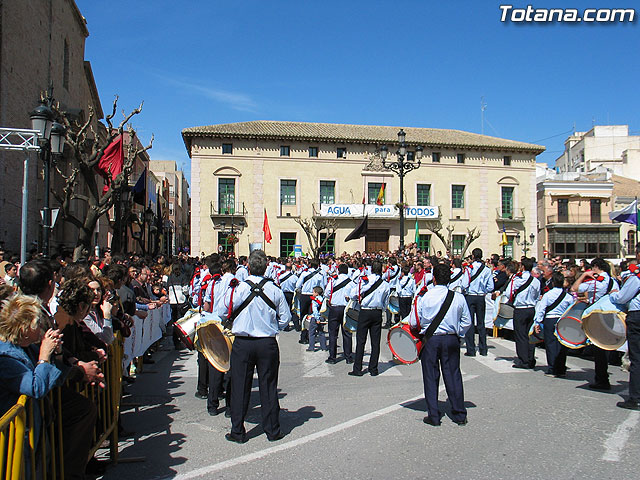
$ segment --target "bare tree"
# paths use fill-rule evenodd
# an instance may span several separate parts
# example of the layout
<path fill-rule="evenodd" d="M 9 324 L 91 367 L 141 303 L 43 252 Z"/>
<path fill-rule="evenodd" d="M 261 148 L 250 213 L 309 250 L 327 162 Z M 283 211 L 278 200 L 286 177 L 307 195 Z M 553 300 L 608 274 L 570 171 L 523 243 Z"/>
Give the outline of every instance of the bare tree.
<path fill-rule="evenodd" d="M 453 243 L 452 238 L 455 228 L 451 225 L 446 225 L 446 228 L 442 223 L 441 218 L 426 221 L 426 228 L 437 236 L 444 245 L 447 252 L 453 252 Z M 481 236 L 481 230 L 477 227 L 472 228 L 467 228 L 467 232 L 465 236 L 465 240 L 462 251 L 461 257 L 463 257 L 471 244 L 473 242 Z M 446 229 L 446 234 L 442 231 Z"/>
<path fill-rule="evenodd" d="M 314 258 L 319 258 L 320 253 L 335 233 L 337 229 L 337 225 L 336 221 L 332 219 L 310 218 L 295 218 L 294 220 L 301 226 L 307 237 Z M 326 234 L 322 242 L 320 239 L 320 235 L 324 230 Z"/>
<path fill-rule="evenodd" d="M 106 116 L 107 130 L 106 136 L 100 138 L 93 125 L 95 114 L 93 107 L 89 106 L 89 116 L 83 124 L 70 121 L 68 114 L 55 108 L 66 128 L 66 141 L 71 151 L 71 163 L 67 172 L 63 171 L 60 164 L 54 163 L 56 170 L 65 182 L 62 192 L 51 191 L 53 195 L 60 204 L 62 219 L 78 228 L 78 236 L 73 254 L 74 261 L 90 251 L 92 236 L 99 218 L 107 213 L 114 204 L 114 191 L 123 189 L 129 182 L 129 177 L 136 158 L 139 154 L 152 148 L 153 134 L 148 146 L 143 147 L 134 142 L 135 132 L 129 121 L 142 111 L 142 104 L 128 114 L 122 111 L 123 118 L 117 127 L 114 127 L 112 121 L 116 114 L 118 98 L 116 95 L 113 103 L 112 112 Z M 129 135 L 129 141 L 126 150 L 122 172 L 109 180 L 110 189 L 104 194 L 99 186 L 96 168 L 106 149 L 118 135 L 123 135 L 125 128 Z M 80 219 L 71 212 L 71 204 L 73 200 L 80 200 L 88 206 L 85 217 Z M 85 184 L 86 194 L 80 192 L 80 184 Z"/>

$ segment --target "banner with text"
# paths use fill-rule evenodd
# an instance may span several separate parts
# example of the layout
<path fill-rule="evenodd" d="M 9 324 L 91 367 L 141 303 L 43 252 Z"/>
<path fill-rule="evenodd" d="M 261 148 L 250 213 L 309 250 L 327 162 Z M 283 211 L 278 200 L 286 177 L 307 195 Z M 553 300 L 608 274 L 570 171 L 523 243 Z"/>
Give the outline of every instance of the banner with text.
<path fill-rule="evenodd" d="M 399 210 L 393 205 L 386 205 L 338 204 L 323 204 L 320 208 L 320 217 L 326 217 L 349 218 L 361 217 L 367 214 L 371 219 L 382 218 L 399 218 Z M 439 206 L 406 206 L 404 212 L 405 218 L 432 219 L 439 217 Z"/>

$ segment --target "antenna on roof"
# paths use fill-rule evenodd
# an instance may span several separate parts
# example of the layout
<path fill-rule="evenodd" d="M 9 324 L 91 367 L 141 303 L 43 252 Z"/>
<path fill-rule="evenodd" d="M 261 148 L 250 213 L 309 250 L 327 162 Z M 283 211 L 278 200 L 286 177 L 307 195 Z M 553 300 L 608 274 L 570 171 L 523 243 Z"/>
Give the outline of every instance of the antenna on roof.
<path fill-rule="evenodd" d="M 481 107 L 480 105 L 481 111 L 481 132 L 483 136 L 484 134 L 484 112 L 486 109 L 487 105 L 485 101 L 484 100 L 484 96 L 481 96 Z"/>

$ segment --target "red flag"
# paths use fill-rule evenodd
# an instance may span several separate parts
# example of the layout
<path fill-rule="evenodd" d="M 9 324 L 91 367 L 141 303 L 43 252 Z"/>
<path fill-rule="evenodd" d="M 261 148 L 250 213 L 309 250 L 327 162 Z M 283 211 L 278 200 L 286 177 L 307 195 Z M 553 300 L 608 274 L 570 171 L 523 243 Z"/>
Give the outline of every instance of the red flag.
<path fill-rule="evenodd" d="M 123 136 L 119 135 L 111 144 L 106 147 L 101 158 L 100 159 L 96 168 L 97 172 L 106 179 L 106 184 L 103 189 L 103 194 L 108 191 L 110 183 L 116 176 L 122 172 L 124 161 Z"/>
<path fill-rule="evenodd" d="M 376 204 L 380 206 L 382 206 L 384 202 L 384 193 L 386 184 L 384 183 L 382 183 L 381 187 L 376 200 Z"/>
<path fill-rule="evenodd" d="M 265 208 L 264 215 L 263 229 L 264 235 L 264 239 L 266 243 L 271 243 L 272 237 L 272 236 L 269 225 L 266 210 Z"/>

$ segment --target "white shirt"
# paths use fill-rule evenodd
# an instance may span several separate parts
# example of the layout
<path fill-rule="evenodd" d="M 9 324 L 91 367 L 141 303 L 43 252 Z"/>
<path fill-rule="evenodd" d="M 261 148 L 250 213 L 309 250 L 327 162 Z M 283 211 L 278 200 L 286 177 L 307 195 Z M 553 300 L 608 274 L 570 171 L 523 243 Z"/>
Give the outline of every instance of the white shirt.
<path fill-rule="evenodd" d="M 353 287 L 353 283 L 347 274 L 339 274 L 337 278 L 331 278 L 327 285 L 326 298 L 328 298 L 331 306 L 346 306 L 347 302 L 346 297 Z M 335 292 L 334 289 L 338 286 L 348 279 L 348 283 Z"/>
<path fill-rule="evenodd" d="M 611 290 L 608 290 L 611 277 L 605 272 L 601 272 L 596 279 L 584 281 L 579 285 L 578 290 L 579 293 L 588 293 L 587 299 L 589 303 L 594 303 L 608 293 L 619 290 L 619 288 L 616 280 L 612 280 L 612 285 Z"/>
<path fill-rule="evenodd" d="M 513 302 L 515 308 L 531 308 L 535 306 L 540 296 L 540 282 L 535 278 L 531 277 L 531 273 L 527 271 L 523 271 L 521 276 L 515 275 L 512 278 L 505 293 L 508 294 L 510 299 L 511 299 L 518 289 L 527 282 L 530 277 L 532 280 L 529 286 L 523 291 L 519 293 Z"/>
<path fill-rule="evenodd" d="M 291 271 L 284 271 L 278 278 L 278 284 L 283 292 L 292 292 L 296 289 L 296 284 L 299 278 L 296 274 Z"/>
<path fill-rule="evenodd" d="M 472 264 L 463 275 L 464 280 L 463 280 L 462 285 L 466 290 L 467 294 L 472 295 L 484 295 L 493 291 L 494 284 L 492 270 L 480 261 L 474 261 Z M 482 267 L 484 267 L 479 275 L 470 283 L 471 277 Z"/>
<path fill-rule="evenodd" d="M 558 287 L 554 287 L 542 296 L 542 298 L 535 307 L 535 314 L 534 321 L 538 324 L 542 324 L 545 317 L 550 318 L 559 318 L 575 301 L 573 296 L 569 293 L 567 293 L 561 302 L 553 309 L 546 313 L 545 312 L 546 308 L 554 303 L 560 295 L 564 295 L 564 290 Z"/>
<path fill-rule="evenodd" d="M 454 268 L 451 273 L 451 277 L 452 281 L 448 284 L 449 289 L 453 290 L 454 288 L 459 286 L 462 287 L 464 280 L 464 271 L 460 268 Z M 457 279 L 453 280 L 458 274 L 459 276 Z"/>
<path fill-rule="evenodd" d="M 241 282 L 245 280 L 249 277 L 248 268 L 244 265 L 239 265 L 236 270 L 235 277 Z"/>
<path fill-rule="evenodd" d="M 396 286 L 396 290 L 399 297 L 403 297 L 410 298 L 414 296 L 415 290 L 415 283 L 411 274 L 407 274 L 406 276 L 402 276 L 402 273 L 399 278 Z"/>
<path fill-rule="evenodd" d="M 326 284 L 326 278 L 324 274 L 320 268 L 315 270 L 306 272 L 300 275 L 295 287 L 301 289 L 301 294 L 312 295 L 314 286 L 320 286 L 324 291 Z"/>
<path fill-rule="evenodd" d="M 362 298 L 362 294 L 367 292 L 380 277 L 375 274 L 361 276 L 353 285 L 348 295 L 351 298 L 357 299 L 360 303 L 362 309 L 387 309 L 390 290 L 389 284 L 383 281 L 376 288 L 376 289 Z"/>
<path fill-rule="evenodd" d="M 417 298 L 409 317 L 409 323 L 412 327 L 416 328 L 418 324 L 418 318 L 420 323 L 420 333 L 424 334 L 444 303 L 446 295 L 449 291 L 447 286 L 436 285 L 423 295 Z M 466 300 L 462 294 L 455 292 L 451 305 L 439 326 L 435 330 L 434 335 L 456 334 L 460 337 L 464 337 L 471 324 L 471 319 Z M 418 316 L 416 320 L 416 311 Z"/>

